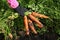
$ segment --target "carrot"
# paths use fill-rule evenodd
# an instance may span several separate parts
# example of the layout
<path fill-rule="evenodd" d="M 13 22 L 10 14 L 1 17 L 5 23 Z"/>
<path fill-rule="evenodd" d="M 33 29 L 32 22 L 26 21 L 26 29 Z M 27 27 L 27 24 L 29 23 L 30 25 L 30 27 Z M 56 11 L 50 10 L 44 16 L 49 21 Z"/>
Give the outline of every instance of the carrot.
<path fill-rule="evenodd" d="M 9 38 L 12 39 L 13 37 L 13 36 L 10 32 L 9 34 Z"/>
<path fill-rule="evenodd" d="M 36 13 L 37 12 L 32 12 L 32 15 L 35 16 L 42 18 L 49 18 L 49 17 L 42 14 Z"/>
<path fill-rule="evenodd" d="M 33 15 L 29 14 L 28 17 L 30 17 L 31 20 L 35 21 L 38 25 L 43 26 L 41 22 L 38 22 L 40 21 L 36 19 Z"/>
<path fill-rule="evenodd" d="M 43 24 L 37 24 L 38 27 L 41 28 L 43 27 Z"/>
<path fill-rule="evenodd" d="M 28 22 L 27 16 L 24 16 L 24 21 L 26 32 L 27 35 L 29 35 L 29 33 Z"/>
<path fill-rule="evenodd" d="M 28 20 L 30 29 L 36 34 L 37 34 L 37 31 L 35 29 L 33 24 L 31 20 Z"/>

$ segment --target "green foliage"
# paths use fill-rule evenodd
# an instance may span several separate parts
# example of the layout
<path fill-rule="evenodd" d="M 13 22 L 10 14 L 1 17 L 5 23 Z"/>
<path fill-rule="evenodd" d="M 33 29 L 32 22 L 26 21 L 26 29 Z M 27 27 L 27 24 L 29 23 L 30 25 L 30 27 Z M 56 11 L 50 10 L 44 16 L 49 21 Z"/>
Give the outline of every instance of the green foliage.
<path fill-rule="evenodd" d="M 28 9 L 30 10 L 28 11 L 33 11 L 38 12 L 42 14 L 44 14 L 50 17 L 53 21 L 53 23 L 51 20 L 47 19 L 40 19 L 43 24 L 44 24 L 44 28 L 41 29 L 37 28 L 37 32 L 41 33 L 39 34 L 43 34 L 43 33 L 48 31 L 47 28 L 50 27 L 54 29 L 51 31 L 53 31 L 60 35 L 60 0 L 18 0 L 18 1 L 20 4 L 22 6 Z M 24 28 L 23 22 L 23 18 L 17 14 L 16 13 L 13 9 L 10 9 L 8 5 L 6 0 L 0 0 L 0 33 L 3 33 L 1 32 L 5 33 L 5 37 L 6 36 L 10 33 L 12 33 L 12 29 L 14 29 L 14 31 L 18 30 L 17 31 L 21 29 L 24 30 L 23 28 Z M 54 27 L 55 28 L 53 28 L 53 27 Z"/>

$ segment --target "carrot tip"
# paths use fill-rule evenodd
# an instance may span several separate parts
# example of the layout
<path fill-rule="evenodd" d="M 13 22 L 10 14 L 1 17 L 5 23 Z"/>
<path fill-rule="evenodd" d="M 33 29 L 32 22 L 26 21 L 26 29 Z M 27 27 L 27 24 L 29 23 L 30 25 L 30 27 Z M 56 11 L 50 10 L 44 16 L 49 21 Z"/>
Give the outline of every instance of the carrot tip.
<path fill-rule="evenodd" d="M 37 34 L 37 32 L 34 33 Z"/>
<path fill-rule="evenodd" d="M 39 24 L 36 25 L 40 28 L 43 28 L 44 25 L 42 23 L 41 25 Z"/>
<path fill-rule="evenodd" d="M 29 35 L 29 32 L 27 32 L 26 35 Z"/>

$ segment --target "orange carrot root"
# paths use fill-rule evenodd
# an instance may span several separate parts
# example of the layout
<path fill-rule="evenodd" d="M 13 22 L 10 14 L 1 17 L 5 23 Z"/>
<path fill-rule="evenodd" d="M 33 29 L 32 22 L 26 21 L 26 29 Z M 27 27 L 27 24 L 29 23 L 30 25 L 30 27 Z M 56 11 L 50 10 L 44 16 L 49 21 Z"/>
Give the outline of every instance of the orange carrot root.
<path fill-rule="evenodd" d="M 32 12 L 32 15 L 35 16 L 42 18 L 49 18 L 49 17 L 42 14 L 36 13 L 37 12 Z"/>
<path fill-rule="evenodd" d="M 9 35 L 10 39 L 13 39 L 13 36 L 10 32 Z"/>
<path fill-rule="evenodd" d="M 39 23 L 39 19 L 38 21 L 34 16 L 30 14 L 31 15 L 27 15 L 31 18 L 31 20 L 35 21 L 38 25 L 43 26 L 43 25 L 40 21 Z"/>
<path fill-rule="evenodd" d="M 24 21 L 26 32 L 27 35 L 29 35 L 29 33 L 28 22 L 27 16 L 24 16 Z"/>
<path fill-rule="evenodd" d="M 31 20 L 28 20 L 30 29 L 35 33 L 33 34 L 37 34 L 37 31 L 35 29 L 33 24 Z"/>
<path fill-rule="evenodd" d="M 37 24 L 38 27 L 41 28 L 43 27 L 43 24 Z"/>

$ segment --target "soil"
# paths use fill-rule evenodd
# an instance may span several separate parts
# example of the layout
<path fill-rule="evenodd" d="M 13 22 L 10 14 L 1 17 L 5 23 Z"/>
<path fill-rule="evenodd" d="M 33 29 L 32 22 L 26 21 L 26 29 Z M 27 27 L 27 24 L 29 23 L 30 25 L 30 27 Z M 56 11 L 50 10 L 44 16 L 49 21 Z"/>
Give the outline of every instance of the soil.
<path fill-rule="evenodd" d="M 46 33 L 42 35 L 34 35 L 32 34 L 28 36 L 22 36 L 17 40 L 57 40 L 58 36 L 57 34 L 53 33 L 49 34 L 51 33 Z"/>
<path fill-rule="evenodd" d="M 57 40 L 58 36 L 56 33 L 46 33 L 42 35 L 38 34 L 38 35 L 31 34 L 28 36 L 26 35 L 22 35 L 16 37 L 18 38 L 12 40 Z M 4 40 L 3 37 L 4 39 L 4 34 L 0 34 L 0 40 Z"/>
<path fill-rule="evenodd" d="M 4 33 L 0 33 L 0 40 L 4 40 Z"/>
<path fill-rule="evenodd" d="M 51 32 L 52 28 L 48 27 L 50 28 L 46 29 L 50 31 L 48 32 L 47 32 L 42 35 L 38 34 L 39 35 L 36 35 L 32 33 L 29 35 L 25 35 L 25 33 L 26 32 L 22 31 L 17 32 L 17 37 L 12 40 L 57 40 L 59 36 L 58 34 L 52 31 Z M 2 33 L 0 33 L 0 40 L 4 40 L 4 34 Z"/>

